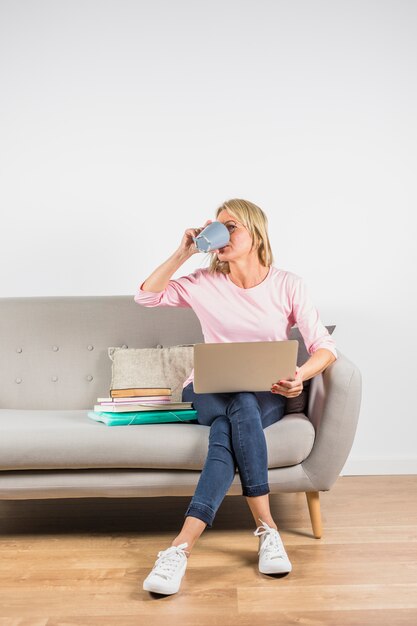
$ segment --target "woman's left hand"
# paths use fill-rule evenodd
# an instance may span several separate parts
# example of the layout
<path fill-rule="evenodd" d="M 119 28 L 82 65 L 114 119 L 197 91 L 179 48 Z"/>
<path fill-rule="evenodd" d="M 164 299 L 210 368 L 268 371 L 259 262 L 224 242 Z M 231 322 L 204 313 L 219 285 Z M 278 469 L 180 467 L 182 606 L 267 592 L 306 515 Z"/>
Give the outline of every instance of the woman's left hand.
<path fill-rule="evenodd" d="M 300 367 L 296 366 L 295 380 L 293 381 L 285 379 L 282 379 L 273 384 L 271 388 L 271 392 L 280 394 L 288 398 L 297 397 L 302 393 L 303 387 L 303 382 L 299 372 Z"/>

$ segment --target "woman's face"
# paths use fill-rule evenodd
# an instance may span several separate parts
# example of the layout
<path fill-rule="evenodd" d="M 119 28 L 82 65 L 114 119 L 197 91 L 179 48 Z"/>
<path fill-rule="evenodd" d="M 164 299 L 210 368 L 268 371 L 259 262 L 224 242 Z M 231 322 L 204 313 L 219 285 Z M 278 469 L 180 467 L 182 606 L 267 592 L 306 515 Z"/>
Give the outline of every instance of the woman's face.
<path fill-rule="evenodd" d="M 218 215 L 217 220 L 225 224 L 229 231 L 230 235 L 230 239 L 229 244 L 219 249 L 218 256 L 219 260 L 224 261 L 228 261 L 245 256 L 251 252 L 252 244 L 252 239 L 250 234 L 246 227 L 224 209 Z"/>

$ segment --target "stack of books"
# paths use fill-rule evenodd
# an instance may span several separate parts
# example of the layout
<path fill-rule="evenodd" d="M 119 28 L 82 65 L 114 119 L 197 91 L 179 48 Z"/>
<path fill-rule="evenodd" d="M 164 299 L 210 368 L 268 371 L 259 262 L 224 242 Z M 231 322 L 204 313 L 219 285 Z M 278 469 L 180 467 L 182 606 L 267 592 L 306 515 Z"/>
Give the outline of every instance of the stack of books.
<path fill-rule="evenodd" d="M 110 389 L 110 397 L 97 399 L 98 404 L 94 405 L 94 411 L 89 411 L 87 416 L 94 420 L 102 422 L 109 426 L 153 423 L 197 421 L 197 411 L 193 409 L 193 404 L 189 402 L 172 402 L 172 388 L 147 388 Z"/>

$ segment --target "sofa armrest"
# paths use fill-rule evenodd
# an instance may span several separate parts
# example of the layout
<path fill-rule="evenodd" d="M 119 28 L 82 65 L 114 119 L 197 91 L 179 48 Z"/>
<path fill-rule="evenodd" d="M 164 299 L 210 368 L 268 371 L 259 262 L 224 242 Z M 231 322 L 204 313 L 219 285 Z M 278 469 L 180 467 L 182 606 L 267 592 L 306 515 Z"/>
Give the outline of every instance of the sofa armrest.
<path fill-rule="evenodd" d="M 338 359 L 329 365 L 323 372 L 312 379 L 310 385 L 308 408 L 307 414 L 315 429 L 315 441 L 310 454 L 302 463 L 302 467 L 314 485 L 317 491 L 328 491 L 337 479 L 347 459 L 353 443 L 359 416 L 362 393 L 362 377 L 358 367 L 338 350 Z"/>

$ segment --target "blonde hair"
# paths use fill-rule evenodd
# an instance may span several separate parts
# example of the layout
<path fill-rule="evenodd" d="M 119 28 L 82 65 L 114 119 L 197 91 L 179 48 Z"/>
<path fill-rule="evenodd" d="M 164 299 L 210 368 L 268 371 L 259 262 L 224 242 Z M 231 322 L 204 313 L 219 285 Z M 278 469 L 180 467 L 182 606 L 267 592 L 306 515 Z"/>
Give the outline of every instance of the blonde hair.
<path fill-rule="evenodd" d="M 267 216 L 261 208 L 249 201 L 237 198 L 233 198 L 225 202 L 217 208 L 215 215 L 216 220 L 222 210 L 226 210 L 230 214 L 239 222 L 245 226 L 249 232 L 252 238 L 252 248 L 255 247 L 258 253 L 258 258 L 262 266 L 269 267 L 274 261 L 267 230 L 268 226 Z M 230 273 L 229 263 L 226 261 L 220 261 L 217 254 L 218 253 L 208 252 L 211 257 L 209 268 L 209 273 L 221 272 L 225 274 Z"/>

